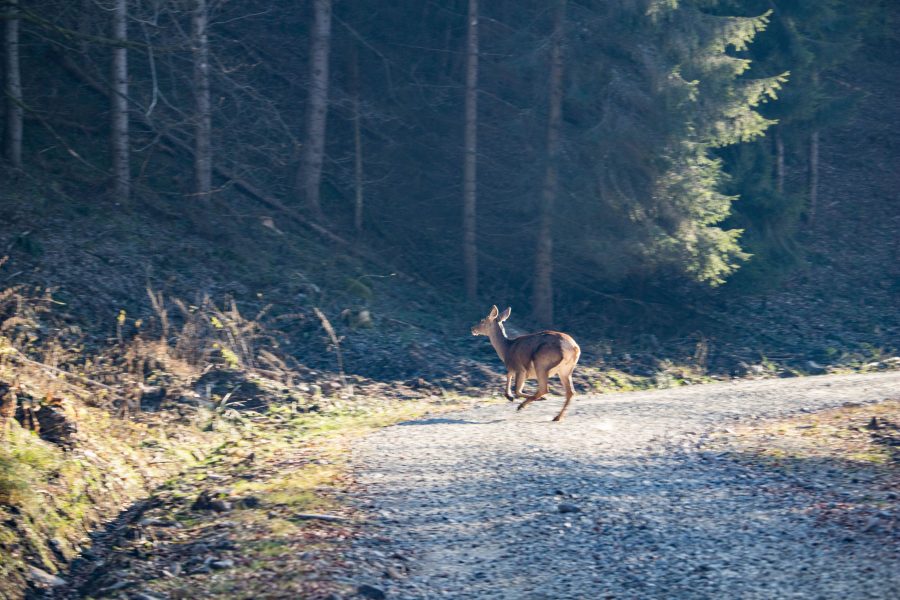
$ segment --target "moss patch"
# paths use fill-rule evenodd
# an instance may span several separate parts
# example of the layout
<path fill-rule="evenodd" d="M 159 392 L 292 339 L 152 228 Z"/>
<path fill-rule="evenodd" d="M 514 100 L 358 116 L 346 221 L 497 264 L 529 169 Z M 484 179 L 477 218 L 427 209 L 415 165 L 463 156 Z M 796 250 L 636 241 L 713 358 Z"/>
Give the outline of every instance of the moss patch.
<path fill-rule="evenodd" d="M 145 497 L 154 486 L 189 464 L 172 458 L 176 444 L 202 447 L 209 444 L 207 437 L 181 426 L 183 435 L 170 436 L 167 442 L 145 445 L 140 440 L 154 439 L 156 425 L 152 422 L 127 422 L 113 418 L 102 410 L 79 406 L 77 412 L 79 427 L 79 442 L 74 450 L 64 451 L 11 421 L 0 445 L 0 538 L 0 597 L 21 598 L 28 583 L 28 568 L 33 566 L 52 573 L 60 573 L 70 561 L 91 544 L 90 533 L 112 519 L 134 502 Z"/>

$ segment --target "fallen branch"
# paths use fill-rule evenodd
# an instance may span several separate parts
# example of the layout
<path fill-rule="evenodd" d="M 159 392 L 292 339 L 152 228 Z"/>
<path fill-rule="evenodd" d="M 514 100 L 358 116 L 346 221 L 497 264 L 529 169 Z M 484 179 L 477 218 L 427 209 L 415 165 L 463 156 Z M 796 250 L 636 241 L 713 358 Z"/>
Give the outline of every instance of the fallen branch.
<path fill-rule="evenodd" d="M 42 370 L 72 378 L 85 384 L 99 387 L 119 396 L 115 388 L 80 375 L 74 374 L 64 370 L 28 358 L 15 348 L 8 347 L 2 351 L 2 355 L 25 364 L 38 368 Z"/>
<path fill-rule="evenodd" d="M 343 387 L 347 389 L 347 382 L 343 363 L 343 359 L 339 340 L 333 327 L 330 322 L 321 310 L 317 307 L 313 307 L 313 311 L 319 320 L 323 328 L 327 333 L 335 348 L 341 382 Z M 349 388 L 351 395 L 353 394 L 352 388 Z"/>
<path fill-rule="evenodd" d="M 340 522 L 347 521 L 346 518 L 335 515 L 309 513 L 300 513 L 293 515 L 293 518 L 299 520 L 318 520 L 328 522 Z"/>

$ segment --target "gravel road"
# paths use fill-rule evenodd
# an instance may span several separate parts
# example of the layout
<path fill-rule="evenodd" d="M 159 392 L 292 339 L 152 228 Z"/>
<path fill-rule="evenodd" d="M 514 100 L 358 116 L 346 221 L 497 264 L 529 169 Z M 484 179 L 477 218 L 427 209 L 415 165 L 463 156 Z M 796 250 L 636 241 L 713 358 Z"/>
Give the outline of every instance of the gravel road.
<path fill-rule="evenodd" d="M 716 384 L 659 391 L 577 396 L 563 424 L 549 422 L 562 402 L 557 396 L 516 413 L 514 404 L 494 405 L 387 428 L 357 443 L 353 453 L 354 467 L 361 486 L 360 504 L 375 520 L 356 548 L 354 583 L 367 583 L 387 593 L 388 598 L 518 599 L 725 598 L 896 598 L 900 591 L 900 549 L 881 536 L 816 522 L 809 509 L 823 490 L 799 488 L 783 475 L 752 469 L 703 448 L 705 438 L 736 423 L 834 407 L 849 403 L 871 403 L 900 395 L 900 372 Z"/>

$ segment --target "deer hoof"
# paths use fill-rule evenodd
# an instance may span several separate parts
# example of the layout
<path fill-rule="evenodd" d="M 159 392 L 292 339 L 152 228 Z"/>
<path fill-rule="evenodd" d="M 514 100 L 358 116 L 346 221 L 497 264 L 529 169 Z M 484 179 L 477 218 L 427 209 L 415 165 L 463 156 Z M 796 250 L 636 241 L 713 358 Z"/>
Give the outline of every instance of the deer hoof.
<path fill-rule="evenodd" d="M 524 403 L 519 404 L 517 408 L 517 411 L 520 411 L 527 406 L 527 402 L 522 402 Z"/>
<path fill-rule="evenodd" d="M 563 419 L 562 415 L 558 415 L 551 420 L 554 422 L 561 422 Z"/>
<path fill-rule="evenodd" d="M 513 402 L 516 398 L 515 396 L 509 393 L 504 394 L 506 398 L 509 402 Z"/>

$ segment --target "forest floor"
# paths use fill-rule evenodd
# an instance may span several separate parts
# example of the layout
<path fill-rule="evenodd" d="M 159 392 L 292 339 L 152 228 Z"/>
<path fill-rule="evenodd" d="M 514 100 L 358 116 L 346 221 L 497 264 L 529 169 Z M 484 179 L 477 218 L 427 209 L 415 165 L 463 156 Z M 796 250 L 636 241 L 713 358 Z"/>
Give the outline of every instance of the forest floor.
<path fill-rule="evenodd" d="M 158 489 L 141 511 L 96 537 L 94 558 L 65 576 L 68 585 L 31 591 L 34 598 L 115 598 L 137 600 L 172 598 L 548 598 L 882 598 L 900 584 L 900 398 L 900 373 L 732 382 L 663 390 L 580 396 L 563 424 L 549 422 L 560 406 L 555 398 L 517 413 L 512 404 L 471 399 L 435 404 L 411 403 L 401 410 L 385 405 L 333 429 L 299 433 L 278 416 L 260 418 L 203 462 Z"/>

